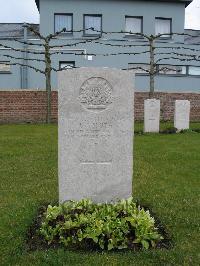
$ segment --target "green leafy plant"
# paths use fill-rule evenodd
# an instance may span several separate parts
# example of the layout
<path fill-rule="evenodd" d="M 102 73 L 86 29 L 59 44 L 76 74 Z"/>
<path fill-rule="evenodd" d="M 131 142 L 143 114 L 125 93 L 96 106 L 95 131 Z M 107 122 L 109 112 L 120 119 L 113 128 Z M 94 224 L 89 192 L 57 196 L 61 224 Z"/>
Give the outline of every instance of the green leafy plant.
<path fill-rule="evenodd" d="M 132 198 L 125 200 L 121 200 L 116 203 L 102 203 L 96 204 L 87 199 L 84 199 L 80 201 L 68 201 L 62 205 L 53 207 L 49 205 L 43 219 L 40 230 L 40 233 L 49 244 L 57 243 L 62 244 L 67 247 L 75 245 L 76 246 L 82 245 L 88 246 L 89 243 L 96 247 L 107 250 L 117 249 L 132 248 L 136 246 L 142 247 L 148 249 L 155 246 L 162 238 L 155 227 L 155 223 L 154 218 L 150 215 L 149 211 L 145 211 L 143 208 L 137 207 Z"/>

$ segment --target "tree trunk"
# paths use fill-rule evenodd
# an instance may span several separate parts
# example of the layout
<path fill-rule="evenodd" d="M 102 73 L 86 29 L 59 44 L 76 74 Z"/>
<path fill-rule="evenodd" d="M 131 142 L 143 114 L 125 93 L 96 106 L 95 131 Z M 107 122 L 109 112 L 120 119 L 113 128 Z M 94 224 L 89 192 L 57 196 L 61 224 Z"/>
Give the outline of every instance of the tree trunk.
<path fill-rule="evenodd" d="M 46 42 L 45 47 L 45 62 L 46 66 L 45 71 L 46 82 L 46 86 L 47 104 L 47 110 L 46 119 L 46 123 L 49 124 L 51 123 L 51 64 L 50 51 L 49 44 L 50 43 Z"/>
<path fill-rule="evenodd" d="M 47 110 L 46 119 L 46 123 L 49 124 L 51 123 L 51 70 L 49 71 L 48 69 L 48 72 L 46 74 L 46 85 L 47 101 Z"/>
<path fill-rule="evenodd" d="M 149 71 L 150 77 L 150 85 L 149 98 L 153 98 L 154 94 L 155 84 L 154 78 L 155 74 L 155 69 L 154 54 L 155 47 L 154 46 L 154 41 L 153 36 L 152 39 L 151 37 L 149 41 L 150 47 L 150 73 Z"/>

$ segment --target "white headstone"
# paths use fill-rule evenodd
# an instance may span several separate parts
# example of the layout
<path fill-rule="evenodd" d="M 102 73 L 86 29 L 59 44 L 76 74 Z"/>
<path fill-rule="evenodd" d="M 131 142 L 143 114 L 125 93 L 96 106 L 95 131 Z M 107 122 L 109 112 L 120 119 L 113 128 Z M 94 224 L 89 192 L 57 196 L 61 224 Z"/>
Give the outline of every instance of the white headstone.
<path fill-rule="evenodd" d="M 79 200 L 83 198 L 89 198 L 96 202 L 116 201 L 117 199 L 130 197 L 132 193 L 133 161 L 133 126 L 134 116 L 133 112 L 134 98 L 134 85 L 133 75 L 127 71 L 105 68 L 83 68 L 79 69 L 63 71 L 59 73 L 59 176 L 59 199 L 61 203 L 68 200 Z"/>
<path fill-rule="evenodd" d="M 189 129 L 190 111 L 190 101 L 186 100 L 176 100 L 175 103 L 175 110 L 174 123 L 174 127 L 178 129 L 179 130 Z"/>
<path fill-rule="evenodd" d="M 154 99 L 148 99 L 144 101 L 144 132 L 159 132 L 160 118 L 160 100 Z"/>

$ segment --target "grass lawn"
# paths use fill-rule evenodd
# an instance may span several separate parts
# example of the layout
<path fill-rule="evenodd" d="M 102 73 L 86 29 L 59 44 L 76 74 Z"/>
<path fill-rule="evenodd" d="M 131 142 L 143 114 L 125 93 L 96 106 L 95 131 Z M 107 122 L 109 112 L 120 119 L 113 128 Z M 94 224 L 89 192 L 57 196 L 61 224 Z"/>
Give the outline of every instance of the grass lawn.
<path fill-rule="evenodd" d="M 166 121 L 168 122 L 164 122 L 160 123 L 160 131 L 162 131 L 168 128 L 173 128 L 174 126 L 173 122 L 172 122 Z M 141 131 L 143 131 L 143 123 L 137 122 L 136 121 L 135 126 L 134 128 L 136 132 Z M 200 122 L 192 122 L 194 123 L 190 123 L 190 129 L 196 130 L 194 129 L 196 129 L 200 130 Z"/>
<path fill-rule="evenodd" d="M 26 232 L 36 214 L 38 207 L 45 203 L 57 201 L 58 194 L 57 187 L 57 125 L 1 125 L 0 130 L 0 219 L 0 265 L 109 265 L 191 265 L 200 265 L 200 243 L 199 238 L 200 212 L 199 191 L 200 183 L 200 133 L 192 133 L 165 135 L 156 135 L 152 134 L 135 136 L 134 157 L 134 171 L 133 194 L 141 203 L 148 206 L 155 212 L 172 236 L 174 247 L 169 250 L 159 250 L 141 251 L 136 253 L 123 251 L 119 252 L 83 252 L 67 251 L 63 249 L 53 250 L 28 252 L 24 244 L 24 240 Z M 192 127 L 200 127 L 200 123 L 195 123 Z M 142 128 L 137 123 L 136 128 Z"/>

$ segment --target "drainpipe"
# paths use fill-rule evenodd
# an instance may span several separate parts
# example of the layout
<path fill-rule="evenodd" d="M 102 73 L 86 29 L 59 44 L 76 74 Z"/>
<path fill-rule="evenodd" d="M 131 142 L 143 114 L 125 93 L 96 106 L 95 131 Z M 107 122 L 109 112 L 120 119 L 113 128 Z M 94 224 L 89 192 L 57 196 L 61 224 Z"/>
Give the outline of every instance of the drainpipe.
<path fill-rule="evenodd" d="M 28 46 L 26 42 L 27 42 L 27 30 L 26 23 L 24 23 L 23 28 L 23 40 L 25 43 L 23 44 L 23 48 L 24 52 L 22 53 L 23 59 L 23 65 L 27 65 L 28 63 L 29 62 L 25 59 L 28 59 L 27 50 Z M 28 67 L 26 66 L 22 66 L 21 77 L 21 88 L 23 89 L 27 89 L 28 87 Z"/>

